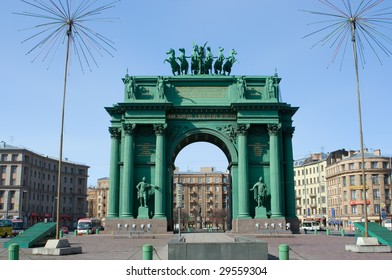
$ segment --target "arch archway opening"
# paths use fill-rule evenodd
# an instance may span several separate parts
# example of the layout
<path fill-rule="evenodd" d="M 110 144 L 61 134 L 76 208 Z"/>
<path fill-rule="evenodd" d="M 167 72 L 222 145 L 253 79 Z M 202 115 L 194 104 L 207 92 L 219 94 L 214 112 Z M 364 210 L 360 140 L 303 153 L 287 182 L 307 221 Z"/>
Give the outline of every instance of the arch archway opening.
<path fill-rule="evenodd" d="M 180 199 L 181 205 L 176 196 L 176 192 L 174 189 L 173 215 L 173 227 L 176 232 L 181 226 L 181 231 L 225 231 L 231 228 L 231 178 L 229 172 L 229 160 L 227 156 L 227 148 L 224 152 L 220 146 L 204 141 L 195 141 L 189 144 L 183 144 L 188 142 L 184 141 L 177 148 L 174 164 L 176 168 L 173 173 L 174 188 L 180 185 L 182 196 Z"/>

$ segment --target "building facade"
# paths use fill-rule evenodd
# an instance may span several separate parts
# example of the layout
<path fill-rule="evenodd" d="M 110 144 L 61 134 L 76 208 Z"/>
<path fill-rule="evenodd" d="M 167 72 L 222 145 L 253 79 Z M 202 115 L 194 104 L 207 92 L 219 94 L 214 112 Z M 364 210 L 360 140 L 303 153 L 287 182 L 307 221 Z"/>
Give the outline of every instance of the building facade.
<path fill-rule="evenodd" d="M 296 214 L 300 221 L 303 221 L 307 219 L 320 220 L 325 224 L 328 216 L 328 206 L 326 182 L 325 176 L 326 172 L 326 154 L 322 153 L 315 153 L 317 154 L 312 154 L 308 157 L 294 161 L 294 172 L 296 208 Z"/>
<path fill-rule="evenodd" d="M 91 217 L 100 218 L 102 221 L 106 217 L 108 209 L 108 205 L 109 183 L 109 177 L 105 177 L 98 179 L 96 187 L 89 187 L 87 191 L 87 217 Z"/>
<path fill-rule="evenodd" d="M 12 218 L 19 217 L 24 220 L 27 227 L 44 220 L 54 220 L 57 216 L 57 195 L 58 159 L 52 158 L 45 155 L 39 154 L 26 149 L 8 145 L 4 142 L 0 142 L 0 216 Z M 85 216 L 86 210 L 86 196 L 88 172 L 88 166 L 66 160 L 62 162 L 60 202 L 60 213 L 61 225 L 74 227 L 79 218 Z"/>
<path fill-rule="evenodd" d="M 231 228 L 229 211 L 231 198 L 231 193 L 230 174 L 222 172 L 216 171 L 211 167 L 200 168 L 200 172 L 194 172 L 190 171 L 184 172 L 180 172 L 177 168 L 174 172 L 174 178 L 173 193 L 175 194 L 173 198 L 173 205 L 174 223 L 177 223 L 178 216 L 175 214 L 178 213 L 176 187 L 180 185 L 182 198 L 179 199 L 182 203 L 181 208 L 181 223 L 183 228 L 191 227 L 197 229 L 201 229 L 211 227 L 218 227 L 222 229 Z"/>
<path fill-rule="evenodd" d="M 366 205 L 368 221 L 382 224 L 384 219 L 391 219 L 391 157 L 382 156 L 380 150 L 376 150 L 372 152 L 365 150 L 364 156 L 365 168 L 365 179 L 363 179 L 362 170 L 362 160 L 361 153 L 357 151 L 350 151 L 340 150 L 331 153 L 327 159 L 327 169 L 326 176 L 328 191 L 328 211 L 330 219 L 330 224 L 340 224 L 345 228 L 352 228 L 354 222 L 359 222 L 364 220 L 364 205 Z M 363 184 L 365 182 L 366 192 L 366 202 L 364 201 Z"/>

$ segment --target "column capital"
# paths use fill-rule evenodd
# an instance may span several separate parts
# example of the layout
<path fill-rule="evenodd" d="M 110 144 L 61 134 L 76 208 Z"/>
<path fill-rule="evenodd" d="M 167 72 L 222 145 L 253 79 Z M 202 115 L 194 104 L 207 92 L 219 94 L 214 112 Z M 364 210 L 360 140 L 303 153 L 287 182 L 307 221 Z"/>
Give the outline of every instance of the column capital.
<path fill-rule="evenodd" d="M 109 127 L 109 133 L 111 134 L 111 138 L 119 138 L 121 134 L 121 128 L 117 127 Z"/>
<path fill-rule="evenodd" d="M 281 124 L 268 124 L 267 126 L 268 132 L 270 136 L 276 136 L 281 127 Z"/>
<path fill-rule="evenodd" d="M 165 132 L 166 127 L 167 129 L 167 125 L 166 123 L 164 124 L 154 124 L 154 128 L 156 135 L 163 135 Z"/>
<path fill-rule="evenodd" d="M 250 124 L 238 124 L 236 129 L 237 135 L 242 135 L 242 136 L 247 134 L 249 127 L 250 129 Z"/>
<path fill-rule="evenodd" d="M 292 138 L 295 130 L 295 127 L 288 127 L 284 129 L 283 130 L 284 137 L 285 136 Z"/>
<path fill-rule="evenodd" d="M 123 129 L 125 133 L 125 135 L 131 135 L 133 134 L 136 127 L 136 124 L 132 124 L 126 123 L 127 124 L 123 124 Z"/>

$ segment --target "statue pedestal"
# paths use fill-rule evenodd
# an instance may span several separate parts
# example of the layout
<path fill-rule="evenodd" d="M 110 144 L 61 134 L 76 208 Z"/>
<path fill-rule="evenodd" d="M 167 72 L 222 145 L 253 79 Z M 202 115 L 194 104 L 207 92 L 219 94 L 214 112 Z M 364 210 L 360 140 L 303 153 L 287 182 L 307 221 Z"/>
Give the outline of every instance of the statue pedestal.
<path fill-rule="evenodd" d="M 267 218 L 267 212 L 265 207 L 256 207 L 255 210 L 255 218 Z"/>
<path fill-rule="evenodd" d="M 137 218 L 140 219 L 149 219 L 149 212 L 148 214 L 149 210 L 148 207 L 146 207 L 140 206 L 138 209 L 138 214 Z"/>

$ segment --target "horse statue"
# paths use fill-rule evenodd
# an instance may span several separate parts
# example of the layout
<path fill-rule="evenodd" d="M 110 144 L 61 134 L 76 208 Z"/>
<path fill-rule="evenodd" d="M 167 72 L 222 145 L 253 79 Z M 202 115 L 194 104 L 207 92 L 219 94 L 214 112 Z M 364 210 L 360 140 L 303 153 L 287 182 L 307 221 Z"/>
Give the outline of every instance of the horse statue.
<path fill-rule="evenodd" d="M 180 66 L 176 60 L 175 56 L 175 52 L 174 49 L 171 48 L 170 50 L 165 53 L 168 54 L 168 58 L 164 60 L 164 64 L 166 61 L 170 63 L 172 70 L 173 75 L 179 75 L 181 74 L 180 70 Z"/>
<path fill-rule="evenodd" d="M 227 75 L 230 75 L 232 66 L 237 60 L 235 59 L 234 55 L 238 54 L 237 53 L 234 49 L 232 49 L 229 56 L 226 60 L 223 66 L 223 72 L 225 76 L 227 71 Z"/>
<path fill-rule="evenodd" d="M 212 70 L 213 56 L 211 52 L 211 48 L 209 47 L 207 47 L 207 54 L 206 54 L 204 66 L 203 73 L 208 74 L 212 73 Z"/>
<path fill-rule="evenodd" d="M 223 62 L 225 58 L 223 54 L 223 52 L 224 48 L 220 47 L 219 48 L 219 53 L 217 59 L 214 64 L 214 73 L 217 74 L 222 74 L 222 68 Z"/>
<path fill-rule="evenodd" d="M 177 58 L 180 62 L 180 68 L 181 74 L 188 74 L 189 63 L 188 62 L 185 55 L 185 49 L 183 48 L 179 48 L 179 50 L 181 53 L 182 54 L 178 57 Z"/>
<path fill-rule="evenodd" d="M 198 74 L 199 70 L 199 48 L 197 44 L 193 44 L 193 51 L 191 55 L 191 70 L 192 74 Z"/>

